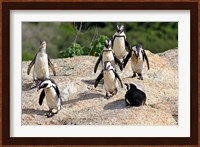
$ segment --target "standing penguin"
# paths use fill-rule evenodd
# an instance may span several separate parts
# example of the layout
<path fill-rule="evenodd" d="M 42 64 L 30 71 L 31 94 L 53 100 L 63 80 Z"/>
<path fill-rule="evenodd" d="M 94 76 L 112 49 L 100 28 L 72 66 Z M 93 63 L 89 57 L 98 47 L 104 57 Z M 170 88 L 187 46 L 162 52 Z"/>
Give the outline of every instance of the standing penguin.
<path fill-rule="evenodd" d="M 103 50 L 96 63 L 94 69 L 94 73 L 96 73 L 99 63 L 102 61 L 103 68 L 105 66 L 103 65 L 105 61 L 107 61 L 111 62 L 111 64 L 115 69 L 115 65 L 118 64 L 119 67 L 122 72 L 123 67 L 121 61 L 118 59 L 116 57 L 113 53 L 113 51 L 111 47 L 111 39 L 110 41 L 109 39 L 105 41 Z"/>
<path fill-rule="evenodd" d="M 116 71 L 109 61 L 106 61 L 104 64 L 104 68 L 103 70 L 97 78 L 95 82 L 95 83 L 94 87 L 96 88 L 99 82 L 103 77 L 104 79 L 104 87 L 106 91 L 106 93 L 105 98 L 109 99 L 111 97 L 115 95 L 118 91 L 118 87 L 119 87 L 117 79 L 118 79 L 122 88 L 123 88 L 123 85 L 121 80 L 119 76 L 116 72 Z"/>
<path fill-rule="evenodd" d="M 122 25 L 117 25 L 116 29 L 117 27 L 117 30 L 115 34 L 114 34 L 111 40 L 112 40 L 112 46 L 115 54 L 117 58 L 121 60 L 121 59 L 125 59 L 124 58 L 127 54 L 126 46 L 128 48 L 128 52 L 130 50 L 130 46 L 126 36 L 124 32 L 124 26 Z"/>
<path fill-rule="evenodd" d="M 132 47 L 132 48 L 129 52 L 125 59 L 124 59 L 123 63 L 124 69 L 129 59 L 131 58 L 131 64 L 133 72 L 133 76 L 131 77 L 136 77 L 136 72 L 138 75 L 140 80 L 143 80 L 143 74 L 142 76 L 144 65 L 144 60 L 146 60 L 147 66 L 149 71 L 150 66 L 149 68 L 149 62 L 146 54 L 144 49 L 143 49 L 141 44 L 136 44 L 136 45 Z"/>
<path fill-rule="evenodd" d="M 125 83 L 125 84 L 127 87 L 127 91 L 125 95 L 125 102 L 127 106 L 129 105 L 134 106 L 138 106 L 145 105 L 146 101 L 146 94 L 142 91 L 138 89 L 137 88 L 134 84 L 129 84 Z"/>
<path fill-rule="evenodd" d="M 33 85 L 30 87 L 33 88 L 37 86 L 36 82 L 43 80 L 47 78 L 49 78 L 49 72 L 48 65 L 50 66 L 53 72 L 54 76 L 56 75 L 55 69 L 49 58 L 47 53 L 46 52 L 46 41 L 41 41 L 40 43 L 40 47 L 38 52 L 30 64 L 29 64 L 27 72 L 28 76 L 30 73 L 30 71 L 33 65 L 34 65 L 33 76 Z"/>
<path fill-rule="evenodd" d="M 49 108 L 49 111 L 44 115 L 47 115 L 47 117 L 51 117 L 55 114 L 58 113 L 59 110 L 61 110 L 61 99 L 60 92 L 54 80 L 50 79 L 47 79 L 43 81 L 39 84 L 39 86 L 38 90 L 40 90 L 42 87 L 43 89 L 39 97 L 39 105 L 42 105 L 44 98 L 45 96 L 46 98 L 47 104 Z M 53 112 L 54 108 L 57 111 Z"/>

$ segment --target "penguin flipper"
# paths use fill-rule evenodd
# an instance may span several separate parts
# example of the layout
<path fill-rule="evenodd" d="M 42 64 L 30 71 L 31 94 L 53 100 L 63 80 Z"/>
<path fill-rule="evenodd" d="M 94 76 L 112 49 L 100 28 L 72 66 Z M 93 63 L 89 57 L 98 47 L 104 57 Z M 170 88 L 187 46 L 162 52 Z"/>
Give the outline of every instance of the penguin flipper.
<path fill-rule="evenodd" d="M 56 76 L 56 72 L 53 64 L 50 60 L 48 56 L 48 64 L 51 68 L 53 72 L 54 76 Z"/>
<path fill-rule="evenodd" d="M 60 97 L 60 92 L 56 84 L 56 87 L 54 87 L 56 91 L 57 96 Z"/>
<path fill-rule="evenodd" d="M 54 84 L 53 88 L 55 89 L 56 93 L 58 96 L 59 98 L 60 96 L 60 92 L 58 87 L 56 83 L 53 79 L 48 79 Z"/>
<path fill-rule="evenodd" d="M 98 84 L 103 77 L 103 69 L 102 71 L 99 75 L 95 81 L 94 87 L 96 88 L 98 85 Z"/>
<path fill-rule="evenodd" d="M 110 37 L 109 41 L 110 39 L 111 41 L 112 46 L 115 38 L 115 37 L 111 36 L 113 37 Z"/>
<path fill-rule="evenodd" d="M 115 71 L 114 74 L 115 72 L 115 76 L 119 81 L 120 82 L 122 89 L 123 87 L 123 85 L 121 80 L 119 76 Z"/>
<path fill-rule="evenodd" d="M 131 49 L 130 43 L 128 41 L 126 37 L 125 42 L 125 46 L 129 47 L 128 48 L 128 51 L 132 50 Z"/>
<path fill-rule="evenodd" d="M 125 68 L 126 65 L 128 61 L 131 57 L 132 53 L 131 49 L 128 54 L 123 61 L 123 67 Z"/>
<path fill-rule="evenodd" d="M 97 69 L 99 64 L 102 59 L 102 55 L 100 55 L 95 65 L 94 69 L 94 73 L 96 73 Z"/>
<path fill-rule="evenodd" d="M 39 100 L 39 105 L 42 105 L 45 95 L 44 89 L 43 89 L 40 95 Z"/>
<path fill-rule="evenodd" d="M 118 65 L 121 71 L 123 70 L 123 66 L 120 60 L 114 55 L 114 59 L 115 61 Z"/>
<path fill-rule="evenodd" d="M 29 75 L 32 67 L 35 63 L 35 61 L 37 54 L 28 66 L 27 73 Z"/>
<path fill-rule="evenodd" d="M 146 61 L 148 69 L 149 70 L 150 69 L 149 62 L 149 61 L 145 52 L 145 50 L 143 50 L 143 56 Z"/>

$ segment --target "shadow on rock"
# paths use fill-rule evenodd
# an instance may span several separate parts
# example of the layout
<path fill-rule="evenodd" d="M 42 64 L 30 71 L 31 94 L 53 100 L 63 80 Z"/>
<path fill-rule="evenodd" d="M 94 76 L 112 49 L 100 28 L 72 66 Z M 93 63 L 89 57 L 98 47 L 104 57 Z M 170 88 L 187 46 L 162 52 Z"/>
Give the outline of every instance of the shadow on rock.
<path fill-rule="evenodd" d="M 105 105 L 103 109 L 105 110 L 109 110 L 122 109 L 127 108 L 125 104 L 125 103 L 124 99 L 119 99 L 121 100 L 118 100 L 111 102 L 106 105 Z"/>
<path fill-rule="evenodd" d="M 81 92 L 78 96 L 78 98 L 69 100 L 68 101 L 64 101 L 63 104 L 63 105 L 71 103 L 74 103 L 79 101 L 91 99 L 96 98 L 102 98 L 105 96 L 102 94 L 98 93 L 84 92 L 82 94 Z"/>
<path fill-rule="evenodd" d="M 22 109 L 22 114 L 34 114 L 44 116 L 44 115 L 46 111 L 42 110 L 30 109 L 26 108 L 28 109 Z"/>
<path fill-rule="evenodd" d="M 22 91 L 27 91 L 31 90 L 31 87 L 33 83 L 32 82 L 30 83 L 23 83 L 22 86 Z"/>
<path fill-rule="evenodd" d="M 86 84 L 94 85 L 96 79 L 91 79 L 93 80 L 80 80 Z M 103 84 L 103 78 L 99 83 L 99 84 Z"/>

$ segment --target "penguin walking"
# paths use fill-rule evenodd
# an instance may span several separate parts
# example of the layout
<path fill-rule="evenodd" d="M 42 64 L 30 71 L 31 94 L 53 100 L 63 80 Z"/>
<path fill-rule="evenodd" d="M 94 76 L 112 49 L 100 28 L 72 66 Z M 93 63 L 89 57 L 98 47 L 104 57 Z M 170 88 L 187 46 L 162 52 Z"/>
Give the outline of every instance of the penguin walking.
<path fill-rule="evenodd" d="M 140 80 L 143 80 L 143 74 L 142 76 L 143 72 L 144 66 L 144 61 L 145 59 L 147 64 L 148 70 L 150 69 L 149 65 L 149 61 L 146 54 L 144 49 L 143 49 L 141 44 L 136 44 L 136 45 L 131 48 L 133 49 L 131 49 L 126 57 L 123 62 L 123 67 L 125 68 L 126 65 L 129 59 L 131 58 L 131 65 L 133 72 L 133 76 L 132 76 L 133 78 L 136 77 L 136 72 L 138 75 Z"/>
<path fill-rule="evenodd" d="M 146 101 L 146 94 L 142 91 L 140 89 L 136 89 L 138 88 L 133 84 L 129 84 L 125 83 L 125 84 L 127 87 L 127 91 L 125 95 L 125 102 L 127 106 L 129 105 L 134 106 L 138 106 L 145 105 Z"/>
<path fill-rule="evenodd" d="M 106 91 L 106 93 L 105 98 L 108 99 L 117 94 L 119 86 L 118 82 L 118 80 L 120 84 L 123 89 L 123 85 L 121 80 L 119 76 L 116 72 L 116 71 L 109 61 L 106 61 L 104 64 L 104 68 L 103 70 L 97 78 L 95 82 L 94 87 L 96 88 L 99 82 L 103 77 L 104 79 L 104 88 Z"/>
<path fill-rule="evenodd" d="M 123 68 L 121 61 L 117 58 L 116 57 L 113 53 L 113 51 L 111 47 L 111 40 L 107 39 L 109 40 L 105 40 L 104 46 L 103 50 L 96 63 L 94 69 L 94 73 L 96 73 L 99 63 L 102 61 L 102 66 L 103 64 L 102 68 L 103 67 L 105 66 L 103 65 L 105 61 L 107 61 L 111 62 L 111 65 L 115 68 L 116 68 L 116 64 L 117 64 L 122 72 Z"/>
<path fill-rule="evenodd" d="M 130 45 L 128 41 L 125 33 L 124 32 L 124 26 L 122 25 L 117 25 L 116 30 L 117 28 L 117 30 L 111 39 L 112 43 L 113 50 L 117 58 L 121 60 L 121 59 L 125 59 L 124 58 L 127 54 L 127 52 L 128 54 L 127 49 L 128 51 L 130 50 Z M 126 46 L 127 48 L 126 50 Z"/>
<path fill-rule="evenodd" d="M 61 101 L 62 103 L 61 99 L 60 92 L 57 85 L 56 84 L 54 80 L 50 79 L 47 79 L 43 81 L 39 84 L 39 86 L 38 90 L 43 89 L 39 97 L 39 105 L 43 105 L 42 104 L 45 96 L 47 102 L 48 108 L 49 106 L 49 111 L 45 114 L 47 117 L 51 117 L 55 114 L 58 113 L 59 110 L 61 110 Z M 57 110 L 55 111 L 52 110 Z"/>
<path fill-rule="evenodd" d="M 32 67 L 34 64 L 33 77 L 33 83 L 31 87 L 31 89 L 36 87 L 38 85 L 38 81 L 42 81 L 42 80 L 50 78 L 49 77 L 49 72 L 48 65 L 50 66 L 53 72 L 54 76 L 56 75 L 56 72 L 54 67 L 48 56 L 48 54 L 46 52 L 46 48 L 47 44 L 46 41 L 42 41 L 40 42 L 40 46 L 39 50 L 32 61 L 29 65 L 27 70 L 27 74 L 29 75 Z"/>

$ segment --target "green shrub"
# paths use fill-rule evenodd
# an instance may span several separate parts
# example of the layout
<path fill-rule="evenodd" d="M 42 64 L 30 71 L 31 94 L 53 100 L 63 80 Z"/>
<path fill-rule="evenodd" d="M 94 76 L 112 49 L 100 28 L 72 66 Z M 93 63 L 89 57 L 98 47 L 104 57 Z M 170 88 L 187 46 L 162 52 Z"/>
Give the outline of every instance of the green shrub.
<path fill-rule="evenodd" d="M 100 35 L 98 39 L 95 41 L 93 46 L 89 54 L 90 55 L 95 56 L 99 56 L 101 53 L 104 47 L 104 43 L 107 38 L 108 40 L 108 37 L 104 35 Z"/>
<path fill-rule="evenodd" d="M 60 51 L 59 53 L 59 57 L 63 58 L 70 57 L 79 56 L 84 54 L 84 46 L 83 48 L 80 44 L 76 43 L 72 43 L 72 46 L 69 47 L 65 50 Z"/>

